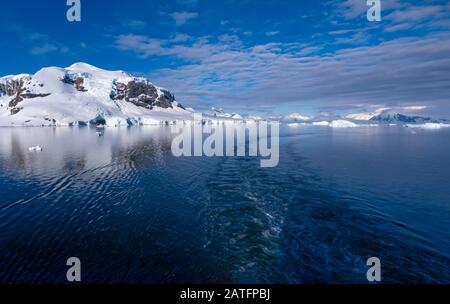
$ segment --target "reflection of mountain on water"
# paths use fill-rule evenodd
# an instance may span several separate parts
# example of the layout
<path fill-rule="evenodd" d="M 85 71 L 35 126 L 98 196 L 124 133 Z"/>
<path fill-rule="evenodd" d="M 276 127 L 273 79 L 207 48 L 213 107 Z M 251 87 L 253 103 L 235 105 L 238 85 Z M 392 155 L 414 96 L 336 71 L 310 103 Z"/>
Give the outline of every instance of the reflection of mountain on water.
<path fill-rule="evenodd" d="M 147 127 L 136 129 L 108 129 L 103 137 L 98 137 L 93 128 L 56 128 L 52 129 L 46 128 L 6 128 L 1 130 L 1 151 L 0 168 L 6 172 L 10 172 L 17 176 L 29 175 L 37 177 L 44 172 L 68 172 L 76 170 L 88 170 L 109 165 L 129 163 L 132 167 L 150 161 L 155 163 L 163 161 L 163 154 L 170 154 L 171 140 L 170 128 L 164 127 Z M 43 152 L 29 152 L 28 147 L 39 145 L 43 147 Z M 128 162 L 122 161 L 128 158 Z"/>
<path fill-rule="evenodd" d="M 149 136 L 140 136 L 135 138 L 130 142 L 123 143 L 125 142 L 116 143 L 112 150 L 111 156 L 112 162 L 123 163 L 121 164 L 127 163 L 130 167 L 134 168 L 138 166 L 147 166 L 151 164 L 164 164 L 164 155 L 169 155 L 171 152 L 171 142 L 170 129 L 165 127 L 157 128 L 161 131 L 149 133 Z"/>

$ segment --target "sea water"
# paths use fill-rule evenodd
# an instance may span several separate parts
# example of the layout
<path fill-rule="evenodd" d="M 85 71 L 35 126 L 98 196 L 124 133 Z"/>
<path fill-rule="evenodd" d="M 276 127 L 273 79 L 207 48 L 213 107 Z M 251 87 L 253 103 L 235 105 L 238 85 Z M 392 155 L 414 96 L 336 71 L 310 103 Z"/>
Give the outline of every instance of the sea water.
<path fill-rule="evenodd" d="M 319 126 L 300 126 L 294 127 L 282 126 L 280 133 L 280 158 L 277 168 L 261 168 L 259 159 L 254 157 L 175 157 L 171 152 L 172 134 L 169 127 L 105 128 L 100 138 L 92 128 L 0 128 L 0 283 L 66 283 L 67 259 L 76 256 L 81 262 L 83 283 L 99 283 L 366 283 L 367 259 L 377 257 L 381 260 L 382 281 L 386 283 L 450 283 L 450 130 L 417 130 L 396 126 L 363 127 L 347 129 L 335 129 Z M 38 154 L 27 149 L 37 145 L 43 148 Z"/>

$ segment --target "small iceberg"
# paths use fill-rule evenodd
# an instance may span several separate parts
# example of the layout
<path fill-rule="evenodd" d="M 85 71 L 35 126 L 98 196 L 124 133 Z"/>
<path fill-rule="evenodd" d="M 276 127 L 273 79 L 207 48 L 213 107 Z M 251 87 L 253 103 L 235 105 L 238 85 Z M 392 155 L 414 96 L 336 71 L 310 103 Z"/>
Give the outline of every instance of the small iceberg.
<path fill-rule="evenodd" d="M 96 134 L 98 137 L 102 137 L 103 136 L 103 132 L 100 131 L 96 131 Z"/>
<path fill-rule="evenodd" d="M 345 120 L 335 120 L 331 122 L 329 126 L 333 128 L 351 128 L 358 127 L 358 125 L 352 122 Z"/>
<path fill-rule="evenodd" d="M 315 126 L 329 126 L 329 122 L 327 121 L 321 121 L 319 122 L 313 122 L 312 124 Z"/>
<path fill-rule="evenodd" d="M 406 126 L 410 128 L 417 128 L 429 130 L 435 130 L 445 128 L 449 128 L 450 126 L 450 124 L 438 123 L 427 123 L 423 124 L 407 124 Z"/>
<path fill-rule="evenodd" d="M 305 123 L 289 123 L 288 126 L 291 127 L 298 127 L 306 125 Z"/>
<path fill-rule="evenodd" d="M 30 147 L 27 149 L 31 152 L 41 152 L 43 150 L 41 146 L 37 145 L 37 146 Z"/>

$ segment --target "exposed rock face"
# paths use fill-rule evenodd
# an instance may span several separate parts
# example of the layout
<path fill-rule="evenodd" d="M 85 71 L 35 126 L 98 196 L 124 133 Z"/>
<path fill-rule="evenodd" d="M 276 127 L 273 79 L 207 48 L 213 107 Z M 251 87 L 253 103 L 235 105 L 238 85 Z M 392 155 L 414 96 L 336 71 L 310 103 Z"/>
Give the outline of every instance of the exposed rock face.
<path fill-rule="evenodd" d="M 23 94 L 17 94 L 17 96 L 9 102 L 9 107 L 13 107 L 17 106 L 17 104 L 25 99 L 29 99 L 41 97 L 46 97 L 52 94 L 49 93 L 45 94 L 37 94 L 29 93 L 25 93 Z"/>
<path fill-rule="evenodd" d="M 155 101 L 158 96 L 158 92 L 154 86 L 150 84 L 142 82 L 130 81 L 127 86 L 125 100 L 134 104 L 138 106 L 145 107 L 152 109 L 154 105 Z"/>
<path fill-rule="evenodd" d="M 20 112 L 21 109 L 22 111 L 22 108 L 12 108 L 10 111 L 11 115 L 14 115 Z"/>
<path fill-rule="evenodd" d="M 52 94 L 35 94 L 30 92 L 26 87 L 25 83 L 30 80 L 31 77 L 25 76 L 17 79 L 11 79 L 3 83 L 0 83 L 0 87 L 1 95 L 5 95 L 14 97 L 10 101 L 8 105 L 11 115 L 15 115 L 23 108 L 17 107 L 19 103 L 25 99 L 30 99 L 40 97 L 46 97 Z"/>
<path fill-rule="evenodd" d="M 19 79 L 11 79 L 7 81 L 4 83 L 0 83 L 0 90 L 2 95 L 12 96 L 16 95 L 24 90 L 23 88 L 25 81 L 29 80 L 29 78 L 25 77 L 23 77 Z"/>
<path fill-rule="evenodd" d="M 84 78 L 80 77 L 75 80 L 75 86 L 78 91 L 84 92 L 88 91 L 84 88 L 83 83 L 84 85 Z"/>
<path fill-rule="evenodd" d="M 84 85 L 84 78 L 81 76 L 79 75 L 67 74 L 61 79 L 62 82 L 66 84 L 73 85 L 76 89 L 78 91 L 83 92 L 87 92 L 87 91 L 83 85 Z"/>
<path fill-rule="evenodd" d="M 169 91 L 165 90 L 161 90 L 162 94 L 161 95 L 157 100 L 155 104 L 156 104 L 156 106 L 164 108 L 172 108 L 172 105 L 175 100 L 175 98 Z"/>
<path fill-rule="evenodd" d="M 173 102 L 175 101 L 175 97 L 167 90 L 161 90 L 161 94 L 159 94 L 155 86 L 146 80 L 141 79 L 137 79 L 131 81 L 126 84 L 115 81 L 113 84 L 113 89 L 110 95 L 112 100 L 124 100 L 132 103 L 137 106 L 146 108 L 151 109 L 156 106 L 163 108 L 173 108 Z"/>

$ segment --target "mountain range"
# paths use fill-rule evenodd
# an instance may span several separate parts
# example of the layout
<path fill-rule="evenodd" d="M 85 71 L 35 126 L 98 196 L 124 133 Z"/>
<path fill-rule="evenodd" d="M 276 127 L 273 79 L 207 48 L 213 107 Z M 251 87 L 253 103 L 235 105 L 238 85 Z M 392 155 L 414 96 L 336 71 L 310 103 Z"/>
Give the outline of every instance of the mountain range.
<path fill-rule="evenodd" d="M 433 119 L 428 117 L 414 116 L 408 116 L 403 114 L 397 113 L 391 114 L 393 113 L 382 113 L 371 118 L 370 121 L 374 122 L 383 123 L 389 123 L 414 124 L 437 123 L 443 123 L 447 122 L 446 120 L 438 119 Z"/>
<path fill-rule="evenodd" d="M 98 68 L 86 63 L 76 63 L 66 68 L 52 67 L 43 68 L 34 74 L 23 74 L 0 77 L 0 126 L 53 126 L 100 125 L 116 126 L 171 124 L 177 122 L 192 121 L 194 110 L 181 105 L 169 90 L 154 85 L 149 79 L 142 77 L 136 77 L 123 71 L 110 71 Z M 321 125 L 332 125 L 333 121 L 345 122 L 345 126 L 355 126 L 369 124 L 448 124 L 448 120 L 438 120 L 426 117 L 416 116 L 409 116 L 398 113 L 393 113 L 386 107 L 371 113 L 350 114 L 343 118 L 339 116 L 323 116 L 311 117 L 297 113 L 275 119 L 287 123 L 297 123 Z M 245 116 L 235 113 L 226 113 L 220 108 L 213 108 L 208 112 L 204 113 L 204 117 L 212 121 L 259 121 L 264 118 L 256 116 Z"/>

